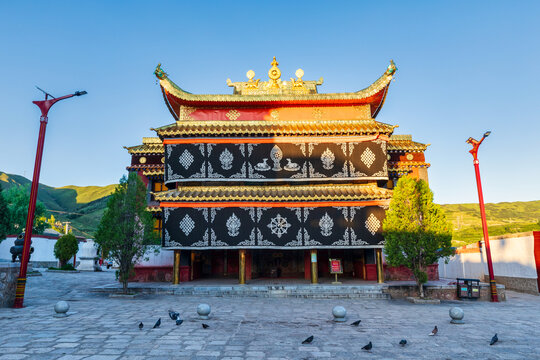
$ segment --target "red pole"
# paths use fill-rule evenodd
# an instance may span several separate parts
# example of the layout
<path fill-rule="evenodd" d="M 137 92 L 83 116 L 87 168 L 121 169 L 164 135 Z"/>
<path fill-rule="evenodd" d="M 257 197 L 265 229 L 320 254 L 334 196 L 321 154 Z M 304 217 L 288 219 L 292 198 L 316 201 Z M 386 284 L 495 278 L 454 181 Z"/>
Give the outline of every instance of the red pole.
<path fill-rule="evenodd" d="M 29 259 L 32 231 L 35 213 L 35 209 L 37 197 L 44 142 L 46 126 L 48 122 L 48 110 L 58 101 L 72 97 L 86 94 L 85 90 L 81 92 L 77 91 L 76 93 L 57 98 L 47 99 L 50 95 L 46 93 L 45 100 L 41 101 L 32 101 L 41 109 L 40 125 L 34 170 L 31 189 L 29 206 L 25 231 L 25 235 L 19 276 L 17 280 L 14 308 L 23 308 L 27 269 Z"/>
<path fill-rule="evenodd" d="M 466 141 L 472 145 L 473 145 L 473 149 L 469 151 L 473 156 L 475 172 L 478 192 L 479 202 L 481 217 L 484 241 L 486 249 L 486 255 L 487 259 L 489 276 L 490 280 L 491 300 L 493 302 L 499 302 L 498 297 L 491 256 L 487 223 L 484 204 L 480 173 L 479 166 L 479 162 L 477 156 L 478 149 L 483 140 L 489 135 L 488 131 L 481 140 L 477 141 L 471 138 Z"/>
<path fill-rule="evenodd" d="M 19 276 L 17 280 L 14 308 L 22 308 L 23 306 L 24 297 L 26 282 L 27 267 L 30 253 L 30 246 L 35 212 L 35 208 L 37 196 L 41 163 L 43 151 L 46 127 L 48 120 L 47 116 L 41 116 L 40 121 L 40 125 L 34 170 L 30 196 L 30 200 L 25 231 L 24 243 Z"/>

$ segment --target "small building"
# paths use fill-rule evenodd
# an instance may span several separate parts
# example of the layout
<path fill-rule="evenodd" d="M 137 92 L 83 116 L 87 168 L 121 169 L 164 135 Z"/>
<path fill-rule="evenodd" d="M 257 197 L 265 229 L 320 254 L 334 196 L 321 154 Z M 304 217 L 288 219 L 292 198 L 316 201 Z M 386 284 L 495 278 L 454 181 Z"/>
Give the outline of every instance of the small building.
<path fill-rule="evenodd" d="M 296 78 L 282 79 L 278 63 L 274 57 L 266 81 L 257 80 L 253 71 L 247 72 L 248 82 L 227 82 L 234 92 L 227 95 L 198 95 L 187 92 L 170 80 L 159 64 L 155 71 L 165 103 L 174 119 L 174 123 L 154 129 L 158 137 L 143 139 L 142 145 L 126 147 L 132 158 L 128 171 L 137 171 L 149 188 L 148 205 L 155 217 L 155 230 L 161 232 L 163 248 L 175 251 L 175 269 L 181 282 L 204 277 L 239 276 L 240 282 L 253 277 L 287 277 L 311 279 L 329 275 L 329 258 L 341 259 L 345 275 L 367 280 L 384 280 L 382 223 L 392 195 L 392 189 L 400 176 L 409 175 L 427 180 L 427 167 L 424 155 L 427 145 L 413 141 L 411 135 L 393 135 L 396 126 L 377 121 L 396 70 L 393 61 L 376 81 L 358 92 L 322 94 L 317 91 L 323 80 L 303 80 L 304 72 L 298 68 Z"/>

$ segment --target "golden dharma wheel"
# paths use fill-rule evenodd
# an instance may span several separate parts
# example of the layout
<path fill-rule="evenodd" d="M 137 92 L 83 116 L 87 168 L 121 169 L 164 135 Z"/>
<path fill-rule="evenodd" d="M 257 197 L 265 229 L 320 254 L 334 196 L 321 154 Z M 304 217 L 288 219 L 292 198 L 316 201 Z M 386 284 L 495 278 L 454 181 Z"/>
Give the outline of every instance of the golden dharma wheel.
<path fill-rule="evenodd" d="M 146 157 L 142 156 L 144 157 L 140 157 L 139 162 L 139 163 L 144 164 L 145 164 L 147 160 Z"/>

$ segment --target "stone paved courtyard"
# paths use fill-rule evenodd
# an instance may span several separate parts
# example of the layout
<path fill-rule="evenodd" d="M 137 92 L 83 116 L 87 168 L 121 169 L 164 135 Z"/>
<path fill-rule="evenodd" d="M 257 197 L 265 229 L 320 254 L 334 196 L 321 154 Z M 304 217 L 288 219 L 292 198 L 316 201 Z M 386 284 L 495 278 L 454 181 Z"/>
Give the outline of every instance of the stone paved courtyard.
<path fill-rule="evenodd" d="M 421 359 L 540 359 L 540 297 L 508 291 L 508 302 L 495 304 L 484 302 L 444 302 L 440 305 L 415 305 L 402 301 L 345 299 L 331 300 L 285 298 L 214 298 L 146 295 L 133 299 L 110 298 L 103 294 L 90 293 L 89 288 L 114 282 L 114 272 L 108 271 L 100 273 L 62 274 L 45 272 L 42 277 L 29 277 L 24 309 L 0 309 L 0 359 L 96 359 L 309 359 L 322 358 L 345 359 L 367 358 L 384 359 L 414 358 Z M 211 320 L 203 321 L 211 326 L 205 331 L 196 317 L 196 305 L 202 302 L 212 305 Z M 465 310 L 465 325 L 453 325 L 449 323 L 448 309 L 456 304 Z M 53 305 L 60 300 L 69 301 L 71 315 L 66 318 L 53 318 Z M 345 324 L 332 322 L 331 310 L 336 304 L 347 308 L 349 321 Z M 185 321 L 178 327 L 169 319 L 166 311 L 170 308 L 180 312 Z M 489 341 L 496 331 L 501 342 L 489 347 Z M 302 340 L 312 335 L 316 338 L 311 345 L 301 345 Z M 367 353 L 360 348 L 370 341 L 374 344 L 372 351 Z M 439 327 L 438 336 L 427 336 L 435 324 Z M 160 328 L 152 329 L 153 324 L 160 316 L 163 322 Z M 353 327 L 348 324 L 356 319 L 363 319 L 359 327 Z M 407 339 L 408 345 L 402 349 L 397 343 L 403 338 Z M 137 328 L 141 320 L 145 325 L 143 331 Z"/>

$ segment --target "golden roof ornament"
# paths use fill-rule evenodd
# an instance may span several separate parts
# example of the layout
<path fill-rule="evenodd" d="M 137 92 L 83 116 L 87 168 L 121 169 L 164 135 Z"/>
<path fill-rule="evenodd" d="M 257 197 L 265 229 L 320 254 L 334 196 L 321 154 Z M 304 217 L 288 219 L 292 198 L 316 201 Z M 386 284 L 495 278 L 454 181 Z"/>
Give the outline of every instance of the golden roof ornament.
<path fill-rule="evenodd" d="M 278 81 L 279 80 L 281 76 L 281 72 L 277 66 L 280 64 L 276 61 L 276 57 L 274 56 L 271 64 L 272 66 L 268 72 L 269 77 L 272 82 L 272 87 L 274 88 L 278 88 L 280 87 Z"/>
<path fill-rule="evenodd" d="M 158 79 L 162 80 L 166 78 L 167 76 L 167 75 L 161 67 L 161 63 L 158 63 L 158 64 L 154 72 L 154 73 Z"/>
<path fill-rule="evenodd" d="M 269 80 L 267 81 L 260 81 L 260 79 L 255 80 L 255 73 L 253 70 L 249 70 L 246 74 L 248 81 L 246 82 L 233 82 L 229 79 L 227 79 L 227 85 L 234 88 L 234 95 L 294 95 L 317 94 L 317 86 L 323 84 L 323 80 L 322 76 L 318 81 L 305 81 L 301 78 L 305 75 L 303 69 L 298 69 L 295 73 L 297 79 L 291 78 L 290 82 L 281 80 L 281 71 L 278 67 L 279 64 L 274 56 L 271 63 L 271 67 L 268 72 Z"/>

